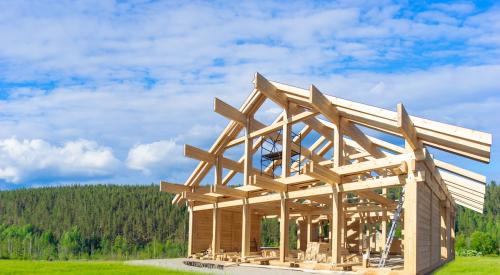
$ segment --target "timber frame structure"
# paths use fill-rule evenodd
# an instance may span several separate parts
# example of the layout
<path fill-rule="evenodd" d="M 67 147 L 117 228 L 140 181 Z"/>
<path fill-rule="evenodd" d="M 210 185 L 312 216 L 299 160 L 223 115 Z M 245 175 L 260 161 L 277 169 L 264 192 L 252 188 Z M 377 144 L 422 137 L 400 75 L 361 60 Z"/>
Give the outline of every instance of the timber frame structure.
<path fill-rule="evenodd" d="M 402 237 L 395 239 L 390 250 L 392 255 L 400 255 L 402 264 L 398 268 L 406 274 L 421 274 L 428 273 L 454 258 L 454 228 L 456 205 L 460 205 L 482 213 L 486 180 L 484 176 L 435 158 L 427 151 L 429 147 L 485 163 L 490 162 L 491 134 L 433 121 L 409 115 L 402 104 L 398 104 L 396 112 L 325 95 L 312 85 L 308 90 L 271 81 L 256 72 L 254 80 L 254 90 L 238 110 L 215 97 L 214 111 L 231 121 L 208 151 L 185 144 L 184 155 L 200 162 L 184 184 L 160 182 L 160 191 L 176 194 L 173 203 L 187 203 L 189 210 L 189 233 L 188 254 L 193 257 L 203 252 L 212 259 L 225 260 L 236 257 L 238 261 L 267 260 L 276 265 L 291 263 L 299 265 L 313 262 L 334 268 L 358 264 L 363 254 L 375 255 L 383 249 L 391 221 L 399 199 L 395 194 L 405 187 L 405 197 L 401 221 Z M 281 166 L 281 177 L 271 177 L 269 165 L 263 172 L 253 165 L 263 139 L 281 134 L 281 158 L 272 161 Z M 280 236 L 279 246 L 273 254 L 264 254 L 260 247 L 261 219 L 275 217 L 279 218 Z M 271 125 L 265 125 L 255 119 L 254 115 L 267 99 L 284 109 Z M 302 140 L 310 134 L 318 139 L 310 145 L 298 144 L 292 135 L 292 127 L 299 127 Z M 289 221 L 297 222 L 297 250 L 289 250 Z M 375 130 L 402 139 L 399 145 L 365 134 Z M 237 161 L 224 156 L 225 151 L 236 146 L 243 146 L 243 156 Z M 290 174 L 297 164 L 292 163 L 292 152 L 301 146 L 301 173 Z M 327 255 L 323 258 L 317 258 L 312 249 L 316 243 L 322 243 Z M 200 186 L 201 181 L 214 170 L 214 184 Z M 242 175 L 242 182 L 236 187 L 228 184 L 238 172 Z"/>

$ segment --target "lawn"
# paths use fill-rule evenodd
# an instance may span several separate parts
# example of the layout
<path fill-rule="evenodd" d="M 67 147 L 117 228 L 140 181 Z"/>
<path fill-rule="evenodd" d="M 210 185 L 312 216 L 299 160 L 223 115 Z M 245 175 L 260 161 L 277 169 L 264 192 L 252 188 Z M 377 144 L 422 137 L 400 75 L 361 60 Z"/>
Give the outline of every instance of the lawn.
<path fill-rule="evenodd" d="M 500 274 L 500 257 L 488 257 L 456 257 L 456 259 L 436 271 L 435 274 L 439 275 L 450 274 Z"/>
<path fill-rule="evenodd" d="M 0 260 L 0 274 L 54 274 L 97 274 L 101 275 L 112 274 L 146 274 L 150 275 L 157 274 L 185 275 L 189 275 L 202 274 L 200 273 L 195 273 L 151 267 L 143 267 L 126 265 L 122 262 L 89 261 L 52 261 L 54 262 L 44 261 Z"/>

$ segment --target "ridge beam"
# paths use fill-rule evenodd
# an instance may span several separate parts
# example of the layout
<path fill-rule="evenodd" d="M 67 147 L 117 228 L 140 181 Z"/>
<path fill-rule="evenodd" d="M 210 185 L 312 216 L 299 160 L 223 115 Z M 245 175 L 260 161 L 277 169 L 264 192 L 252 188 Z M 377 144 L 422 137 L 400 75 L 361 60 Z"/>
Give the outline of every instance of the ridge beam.
<path fill-rule="evenodd" d="M 245 126 L 246 122 L 246 116 L 241 112 L 237 109 L 221 100 L 215 97 L 214 102 L 214 111 L 223 116 L 229 119 L 238 123 L 242 126 Z"/>
<path fill-rule="evenodd" d="M 277 192 L 286 192 L 287 190 L 287 185 L 270 178 L 258 175 L 253 175 L 250 179 L 250 185 L 256 186 L 260 188 Z"/>
<path fill-rule="evenodd" d="M 397 126 L 399 130 L 412 149 L 415 150 L 422 148 L 422 142 L 418 139 L 416 130 L 414 125 L 403 104 L 399 103 L 397 106 Z"/>

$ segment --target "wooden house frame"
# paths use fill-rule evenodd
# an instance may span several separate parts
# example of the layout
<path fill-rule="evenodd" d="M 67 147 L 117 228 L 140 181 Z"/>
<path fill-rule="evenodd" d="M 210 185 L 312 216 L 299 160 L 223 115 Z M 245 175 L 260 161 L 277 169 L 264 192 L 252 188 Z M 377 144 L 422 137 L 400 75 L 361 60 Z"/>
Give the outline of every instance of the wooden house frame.
<path fill-rule="evenodd" d="M 485 163 L 490 162 L 491 134 L 433 121 L 409 115 L 402 104 L 398 104 L 396 112 L 350 101 L 323 94 L 313 85 L 307 90 L 268 80 L 256 72 L 254 80 L 254 89 L 239 110 L 216 98 L 213 110 L 231 121 L 208 151 L 185 145 L 185 156 L 201 161 L 183 185 L 161 181 L 160 191 L 176 194 L 173 203 L 187 203 L 189 207 L 189 232 L 188 255 L 192 255 L 205 251 L 214 259 L 224 259 L 216 256 L 233 251 L 243 262 L 256 256 L 260 239 L 261 218 L 271 216 L 278 217 L 280 222 L 280 243 L 275 264 L 301 261 L 289 251 L 289 221 L 296 221 L 298 230 L 297 250 L 304 251 L 317 237 L 318 224 L 328 222 L 328 256 L 324 262 L 332 267 L 339 266 L 353 259 L 347 256 L 353 253 L 361 257 L 362 252 L 381 250 L 365 243 L 369 232 L 379 232 L 380 243 L 385 244 L 389 224 L 398 202 L 387 195 L 389 190 L 406 188 L 401 225 L 402 231 L 401 249 L 393 249 L 404 258 L 404 274 L 428 273 L 454 257 L 454 223 L 457 204 L 479 212 L 483 211 L 486 178 L 476 173 L 436 159 L 427 151 L 430 147 Z M 269 167 L 261 171 L 253 165 L 253 158 L 265 137 L 281 134 L 279 160 L 274 160 L 282 166 L 279 177 L 270 177 Z M 300 148 L 302 164 L 299 174 L 291 175 L 291 152 L 299 146 L 292 136 L 292 126 L 301 123 L 300 134 L 304 137 L 314 131 L 319 138 L 309 147 Z M 266 100 L 271 100 L 284 110 L 271 125 L 265 125 L 253 117 Z M 403 147 L 366 134 L 363 128 L 375 130 L 405 139 Z M 244 152 L 240 159 L 234 160 L 224 155 L 226 149 L 242 144 Z M 243 174 L 241 186 L 235 187 L 228 186 L 228 182 L 238 173 Z M 201 181 L 213 170 L 215 175 L 213 184 L 200 186 Z"/>

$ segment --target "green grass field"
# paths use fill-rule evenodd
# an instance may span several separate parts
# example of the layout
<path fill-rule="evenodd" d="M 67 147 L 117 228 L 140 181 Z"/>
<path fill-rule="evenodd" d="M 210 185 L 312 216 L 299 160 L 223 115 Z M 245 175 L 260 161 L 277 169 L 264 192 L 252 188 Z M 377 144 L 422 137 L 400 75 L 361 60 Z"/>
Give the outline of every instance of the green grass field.
<path fill-rule="evenodd" d="M 200 273 L 195 273 L 150 267 L 142 267 L 126 265 L 122 262 L 87 261 L 56 261 L 52 262 L 46 261 L 38 261 L 6 260 L 0 260 L 0 274 L 38 274 L 42 275 L 47 274 L 94 274 L 98 275 L 115 274 L 146 274 L 151 275 L 156 274 L 187 275 L 202 274 Z"/>
<path fill-rule="evenodd" d="M 439 275 L 452 274 L 489 274 L 500 274 L 500 257 L 488 257 L 456 257 L 456 259 L 437 270 L 436 270 L 435 274 Z"/>

